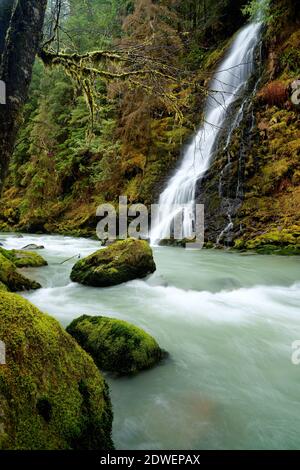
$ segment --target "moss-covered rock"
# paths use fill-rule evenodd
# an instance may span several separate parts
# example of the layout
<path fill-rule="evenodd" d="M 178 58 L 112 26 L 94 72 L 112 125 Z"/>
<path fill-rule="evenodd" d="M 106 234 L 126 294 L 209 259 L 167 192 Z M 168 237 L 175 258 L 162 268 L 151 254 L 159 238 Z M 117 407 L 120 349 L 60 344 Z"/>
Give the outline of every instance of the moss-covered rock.
<path fill-rule="evenodd" d="M 291 245 L 295 245 L 300 244 L 300 226 L 293 226 L 288 229 L 274 229 L 260 235 L 259 235 L 246 243 L 246 247 L 250 249 L 257 248 L 266 245 L 271 244 L 277 246 Z"/>
<path fill-rule="evenodd" d="M 108 247 L 100 250 L 77 262 L 74 266 L 71 273 L 71 280 L 83 284 L 98 287 L 105 287 L 115 285 L 135 279 L 143 278 L 157 270 L 153 258 L 152 250 L 147 241 L 132 239 L 117 241 Z"/>
<path fill-rule="evenodd" d="M 7 292 L 9 291 L 6 285 L 0 281 L 0 292 Z"/>
<path fill-rule="evenodd" d="M 14 292 L 26 290 L 37 289 L 42 286 L 37 282 L 29 279 L 24 276 L 17 271 L 15 264 L 1 253 L 0 254 L 0 282 L 6 286 L 10 291 Z"/>
<path fill-rule="evenodd" d="M 19 250 L 12 250 L 15 257 L 15 258 L 14 262 L 17 267 L 40 267 L 45 266 L 48 264 L 46 260 L 40 255 L 36 253 L 27 251 Z"/>
<path fill-rule="evenodd" d="M 249 240 L 239 239 L 235 240 L 234 248 L 240 250 L 252 250 L 260 254 L 273 254 L 289 256 L 294 255 L 300 255 L 300 225 L 293 225 L 288 229 L 278 228 L 267 231 Z"/>
<path fill-rule="evenodd" d="M 131 324 L 124 321 L 100 316 L 91 316 L 83 315 L 75 320 L 67 327 L 67 331 L 71 334 L 86 351 L 90 353 L 93 358 L 100 369 L 117 373 L 122 375 L 133 374 L 141 370 L 149 369 L 159 362 L 166 354 L 159 346 L 153 337 L 141 329 Z"/>
<path fill-rule="evenodd" d="M 8 259 L 15 264 L 15 266 L 20 268 L 27 267 L 39 267 L 46 266 L 48 263 L 42 256 L 37 253 L 23 250 L 7 250 L 3 248 L 0 248 L 0 253 Z"/>
<path fill-rule="evenodd" d="M 291 245 L 281 246 L 269 244 L 257 247 L 255 251 L 259 254 L 270 255 L 274 254 L 275 255 L 287 256 L 300 255 L 300 245 Z"/>
<path fill-rule="evenodd" d="M 60 326 L 56 320 L 42 313 L 28 301 L 15 294 L 0 293 L 0 337 L 6 346 L 6 365 L 0 366 L 0 449 L 24 449 L 28 450 L 49 449 L 85 449 L 106 450 L 112 448 L 111 434 L 112 414 L 107 385 L 93 361 Z"/>

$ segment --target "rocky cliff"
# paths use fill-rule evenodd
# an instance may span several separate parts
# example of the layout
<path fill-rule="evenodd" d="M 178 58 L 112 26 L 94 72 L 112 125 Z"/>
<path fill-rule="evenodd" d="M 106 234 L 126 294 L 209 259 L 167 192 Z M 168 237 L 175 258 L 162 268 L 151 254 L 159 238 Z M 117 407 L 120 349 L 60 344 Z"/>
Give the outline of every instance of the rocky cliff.
<path fill-rule="evenodd" d="M 257 69 L 246 95 L 233 112 L 237 119 L 228 144 L 228 131 L 232 125 L 232 119 L 230 119 L 216 150 L 213 162 L 203 181 L 198 186 L 198 201 L 205 203 L 206 213 L 206 237 L 208 241 L 222 245 L 251 249 L 257 249 L 262 252 L 273 252 L 294 253 L 299 252 L 300 236 L 300 189 L 299 185 L 300 153 L 299 102 L 297 92 L 299 88 L 300 60 L 300 37 L 299 22 L 295 21 L 296 16 L 295 5 L 285 1 L 277 1 L 272 3 L 274 18 L 266 26 L 262 43 L 257 51 Z"/>

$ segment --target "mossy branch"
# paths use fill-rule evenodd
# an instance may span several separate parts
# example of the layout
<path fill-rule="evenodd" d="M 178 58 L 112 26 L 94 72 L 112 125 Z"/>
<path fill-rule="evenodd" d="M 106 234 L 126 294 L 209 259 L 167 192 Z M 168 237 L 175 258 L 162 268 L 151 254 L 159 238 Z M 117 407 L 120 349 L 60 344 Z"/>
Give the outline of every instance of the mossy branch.
<path fill-rule="evenodd" d="M 128 81 L 129 85 L 143 88 L 148 94 L 154 94 L 160 98 L 162 102 L 174 111 L 180 121 L 183 117 L 175 95 L 164 90 L 164 87 L 161 86 L 163 81 L 176 84 L 179 80 L 174 74 L 170 72 L 165 64 L 161 64 L 153 59 L 136 52 L 134 49 L 126 49 L 119 51 L 98 50 L 83 54 L 73 53 L 57 52 L 44 48 L 39 52 L 39 56 L 45 65 L 49 67 L 54 66 L 62 66 L 65 71 L 83 92 L 90 110 L 93 122 L 95 109 L 97 108 L 96 101 L 97 94 L 94 82 L 97 77 L 107 81 L 117 80 Z M 121 70 L 112 70 L 117 64 L 121 64 Z M 100 63 L 103 67 L 99 67 Z"/>

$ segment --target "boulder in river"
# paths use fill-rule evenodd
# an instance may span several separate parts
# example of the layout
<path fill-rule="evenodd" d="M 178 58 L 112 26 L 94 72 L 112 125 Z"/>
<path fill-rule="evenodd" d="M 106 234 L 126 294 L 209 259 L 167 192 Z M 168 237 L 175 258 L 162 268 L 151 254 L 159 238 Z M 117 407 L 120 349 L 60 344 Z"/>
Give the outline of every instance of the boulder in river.
<path fill-rule="evenodd" d="M 152 273 L 157 269 L 153 257 L 152 250 L 147 241 L 130 238 L 130 239 L 115 242 L 106 248 L 99 250 L 87 257 L 77 262 L 74 266 L 71 273 L 71 281 L 83 284 L 98 287 L 106 287 L 115 285 L 135 279 L 143 278 Z"/>
<path fill-rule="evenodd" d="M 125 321 L 101 316 L 91 316 L 83 315 L 72 322 L 66 329 L 88 353 L 90 353 L 98 367 L 102 370 L 114 372 L 120 375 L 125 375 L 134 374 L 142 370 L 148 369 L 152 367 L 165 357 L 167 353 L 161 349 L 155 339 L 150 335 L 141 329 Z"/>
<path fill-rule="evenodd" d="M 0 366 L 0 449 L 11 450 L 60 450 L 64 449 L 87 450 L 109 450 L 114 447 L 111 438 L 112 420 L 112 413 L 107 384 L 90 356 L 82 350 L 73 338 L 64 331 L 56 320 L 41 312 L 29 302 L 18 295 L 2 292 L 0 298 L 0 337 L 6 347 L 6 363 Z"/>
<path fill-rule="evenodd" d="M 46 248 L 42 245 L 30 244 L 25 246 L 21 249 L 24 250 L 30 250 L 28 251 L 35 250 L 40 250 Z"/>
<path fill-rule="evenodd" d="M 10 253 L 12 254 L 12 258 L 15 265 L 20 268 L 25 267 L 40 267 L 48 265 L 47 261 L 40 255 L 36 253 L 28 251 L 20 250 L 11 250 Z"/>
<path fill-rule="evenodd" d="M 37 282 L 29 279 L 24 276 L 18 272 L 15 264 L 9 259 L 3 255 L 0 250 L 0 282 L 2 286 L 4 285 L 10 291 L 14 292 L 26 290 L 37 289 L 42 286 Z M 2 287 L 1 291 L 4 289 Z"/>
<path fill-rule="evenodd" d="M 9 260 L 14 263 L 16 267 L 20 268 L 27 267 L 38 267 L 45 266 L 48 264 L 46 260 L 38 254 L 33 252 L 21 250 L 8 250 L 0 247 L 0 253 Z"/>

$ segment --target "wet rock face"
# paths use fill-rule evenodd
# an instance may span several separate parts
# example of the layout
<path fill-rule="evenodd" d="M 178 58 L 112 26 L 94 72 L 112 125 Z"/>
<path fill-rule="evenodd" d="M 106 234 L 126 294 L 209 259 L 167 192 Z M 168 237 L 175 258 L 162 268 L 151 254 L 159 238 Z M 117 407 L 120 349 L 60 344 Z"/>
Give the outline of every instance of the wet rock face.
<path fill-rule="evenodd" d="M 131 324 L 124 321 L 100 316 L 87 316 L 85 315 L 73 321 L 68 327 L 67 330 L 77 341 L 93 358 L 98 367 L 102 370 L 114 372 L 120 375 L 127 375 L 134 374 L 142 370 L 149 369 L 159 362 L 166 354 L 159 346 L 153 337 L 141 329 Z"/>
<path fill-rule="evenodd" d="M 241 121 L 237 127 L 232 130 L 230 141 L 231 142 L 227 143 L 228 136 L 232 122 L 232 117 L 241 105 L 241 101 L 235 104 L 228 116 L 224 130 L 220 134 L 211 165 L 201 181 L 199 181 L 196 194 L 196 203 L 205 205 L 205 237 L 206 241 L 227 246 L 233 246 L 235 238 L 239 236 L 241 228 L 239 224 L 235 223 L 235 219 L 242 204 L 244 192 L 245 170 L 245 161 L 248 151 L 252 144 L 252 138 L 251 129 L 253 122 L 252 107 L 250 89 L 245 97 L 245 113 Z"/>
<path fill-rule="evenodd" d="M 205 205 L 205 241 L 219 245 L 233 246 L 235 238 L 240 235 L 241 227 L 235 220 L 241 206 L 244 196 L 244 183 L 246 175 L 245 162 L 252 144 L 253 137 L 252 130 L 254 125 L 253 100 L 261 72 L 258 66 L 240 96 L 227 110 L 225 121 L 218 133 L 210 166 L 203 178 L 199 181 L 196 190 L 196 203 Z M 255 53 L 257 63 L 261 62 L 261 44 L 258 44 Z"/>
<path fill-rule="evenodd" d="M 249 107 L 244 108 L 243 117 L 238 126 L 232 133 L 230 144 L 224 153 L 221 139 L 210 169 L 201 185 L 197 200 L 204 201 L 206 210 L 207 238 L 214 242 L 221 225 L 226 228 L 226 213 L 230 213 L 232 224 L 230 230 L 219 237 L 220 244 L 232 246 L 241 249 L 249 249 L 266 254 L 299 254 L 299 218 L 300 196 L 299 185 L 300 177 L 299 154 L 300 147 L 299 132 L 299 111 L 297 103 L 299 96 L 299 62 L 298 58 L 300 43 L 299 28 L 295 22 L 295 15 L 282 17 L 283 23 L 280 27 L 281 34 L 277 36 L 278 25 L 271 25 L 263 48 L 264 66 L 254 94 L 249 103 Z M 294 9 L 290 2 L 286 7 L 290 13 Z"/>
<path fill-rule="evenodd" d="M 47 450 L 57 449 L 110 450 L 113 446 L 111 438 L 112 414 L 107 385 L 93 361 L 61 327 L 56 320 L 42 313 L 28 301 L 15 294 L 0 292 L 0 337 L 6 347 L 6 363 L 0 366 L 0 449 Z"/>
<path fill-rule="evenodd" d="M 262 102 L 261 91 L 254 100 L 237 129 L 233 132 L 230 144 L 226 152 L 219 146 L 211 166 L 204 179 L 199 185 L 197 201 L 205 204 L 206 237 L 210 241 L 219 243 L 226 246 L 234 246 L 238 248 L 255 249 L 261 253 L 298 254 L 299 240 L 291 241 L 282 236 L 285 232 L 292 236 L 299 227 L 299 207 L 300 202 L 299 183 L 300 168 L 299 163 L 299 116 L 294 108 L 290 106 L 288 100 L 275 104 Z M 272 237 L 275 232 L 280 232 L 280 236 Z M 257 247 L 260 243 L 267 248 Z M 261 235 L 267 235 L 262 242 Z"/>
<path fill-rule="evenodd" d="M 106 287 L 115 285 L 135 279 L 143 278 L 152 273 L 156 270 L 156 266 L 153 257 L 152 249 L 145 240 L 128 239 L 115 242 L 107 248 L 102 249 L 83 259 L 77 262 L 74 266 L 71 273 L 71 281 L 96 287 Z"/>

